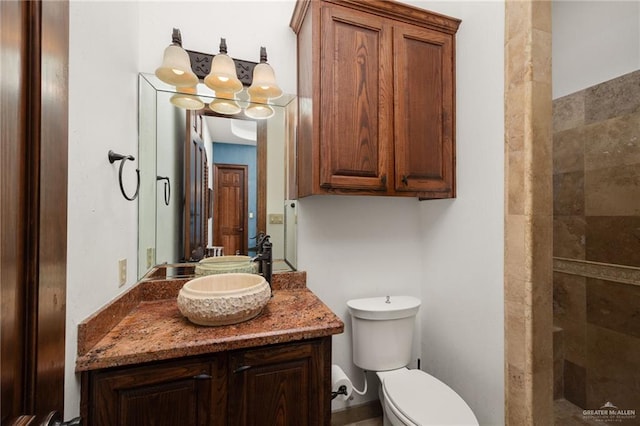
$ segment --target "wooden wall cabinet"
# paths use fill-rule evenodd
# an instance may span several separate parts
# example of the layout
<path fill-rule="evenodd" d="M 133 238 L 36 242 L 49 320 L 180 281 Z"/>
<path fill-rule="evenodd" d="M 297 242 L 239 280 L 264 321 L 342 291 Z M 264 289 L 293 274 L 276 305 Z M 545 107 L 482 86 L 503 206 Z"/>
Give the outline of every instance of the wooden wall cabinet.
<path fill-rule="evenodd" d="M 331 336 L 310 340 L 166 361 L 160 361 L 139 366 L 121 367 L 82 373 L 82 421 L 94 426 L 133 426 L 144 425 L 167 426 L 198 426 L 203 425 L 224 426 L 297 426 L 330 424 L 331 340 Z"/>
<path fill-rule="evenodd" d="M 455 34 L 461 21 L 393 1 L 298 0 L 290 25 L 297 35 L 298 57 L 298 109 L 299 119 L 297 145 L 298 196 L 332 193 L 378 195 L 416 196 L 422 198 L 450 198 L 455 196 Z"/>

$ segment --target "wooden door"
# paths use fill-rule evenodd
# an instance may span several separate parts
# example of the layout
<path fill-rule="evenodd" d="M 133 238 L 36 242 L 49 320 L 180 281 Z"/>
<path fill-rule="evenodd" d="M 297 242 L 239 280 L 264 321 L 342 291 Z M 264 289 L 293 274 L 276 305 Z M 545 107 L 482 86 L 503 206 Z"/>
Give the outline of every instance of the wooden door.
<path fill-rule="evenodd" d="M 214 164 L 214 192 L 215 196 L 213 222 L 214 220 L 214 245 L 224 247 L 224 253 L 231 255 L 238 253 L 243 254 L 248 254 L 248 218 L 247 214 L 248 198 L 248 166 L 232 164 Z"/>
<path fill-rule="evenodd" d="M 218 359 L 212 356 L 211 360 L 202 359 L 169 361 L 140 367 L 128 367 L 119 369 L 85 373 L 90 391 L 83 391 L 83 413 L 87 423 L 96 426 L 136 426 L 140 425 L 167 426 L 199 426 L 224 425 L 226 393 L 220 390 L 220 383 L 224 383 L 225 367 Z"/>
<path fill-rule="evenodd" d="M 320 187 L 329 190 L 370 190 L 376 192 L 387 191 L 391 160 L 392 114 L 392 33 L 387 21 L 376 16 L 353 11 L 337 6 L 327 7 L 322 10 L 322 52 L 320 97 L 321 101 L 320 122 Z"/>
<path fill-rule="evenodd" d="M 1 1 L 0 6 L 0 90 L 1 138 L 0 173 L 1 178 L 0 207 L 0 295 L 2 307 L 0 337 L 1 425 L 10 424 L 24 414 L 22 421 L 29 418 L 44 419 L 52 410 L 62 413 L 64 403 L 67 206 L 68 74 L 68 2 L 38 2 Z"/>
<path fill-rule="evenodd" d="M 185 150 L 185 187 L 184 236 L 184 258 L 188 261 L 197 261 L 203 258 L 208 244 L 209 195 L 208 186 L 209 169 L 207 155 L 202 136 L 202 116 L 187 110 L 187 136 Z"/>
<path fill-rule="evenodd" d="M 289 344 L 237 352 L 229 355 L 228 424 L 236 426 L 286 426 L 329 425 L 330 418 L 330 337 L 323 339 L 296 344 Z"/>
<path fill-rule="evenodd" d="M 420 197 L 433 198 L 454 197 L 454 173 L 455 169 L 454 128 L 453 35 L 408 25 L 397 24 L 394 28 L 394 67 L 396 104 L 395 109 L 395 190 L 401 192 L 418 192 Z"/>

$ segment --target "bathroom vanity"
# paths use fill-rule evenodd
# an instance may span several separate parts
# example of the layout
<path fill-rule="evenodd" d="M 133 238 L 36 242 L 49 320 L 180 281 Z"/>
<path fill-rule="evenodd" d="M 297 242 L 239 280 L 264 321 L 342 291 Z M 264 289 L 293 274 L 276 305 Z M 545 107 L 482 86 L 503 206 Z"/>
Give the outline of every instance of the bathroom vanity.
<path fill-rule="evenodd" d="M 274 295 L 260 315 L 251 321 L 220 327 L 205 327 L 192 324 L 177 311 L 176 294 L 187 279 L 159 279 L 143 280 L 130 290 L 79 325 L 77 371 L 81 373 L 82 387 L 81 415 L 84 423 L 95 426 L 156 424 L 171 425 L 330 425 L 331 336 L 342 332 L 345 324 L 305 286 L 305 274 L 300 272 L 273 275 Z"/>

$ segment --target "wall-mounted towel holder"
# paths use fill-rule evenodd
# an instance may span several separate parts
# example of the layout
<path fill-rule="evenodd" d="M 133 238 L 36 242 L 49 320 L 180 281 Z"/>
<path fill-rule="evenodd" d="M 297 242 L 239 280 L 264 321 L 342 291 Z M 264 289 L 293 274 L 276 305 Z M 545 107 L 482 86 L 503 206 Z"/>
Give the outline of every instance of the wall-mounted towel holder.
<path fill-rule="evenodd" d="M 161 176 L 157 176 L 157 181 L 164 180 L 164 199 L 165 205 L 169 206 L 170 200 L 170 195 L 171 191 L 170 186 L 170 178 L 168 177 Z"/>
<path fill-rule="evenodd" d="M 128 160 L 134 161 L 135 157 L 128 155 L 128 156 L 116 153 L 115 154 L 111 149 L 108 153 L 108 158 L 110 163 L 112 164 L 116 161 L 121 161 L 119 171 L 119 181 L 120 189 L 123 195 L 127 200 L 132 201 L 137 198 L 140 187 L 140 174 L 139 169 L 136 169 L 137 179 L 137 183 L 136 190 L 133 196 L 129 197 L 126 193 L 124 189 L 122 176 L 124 164 Z"/>

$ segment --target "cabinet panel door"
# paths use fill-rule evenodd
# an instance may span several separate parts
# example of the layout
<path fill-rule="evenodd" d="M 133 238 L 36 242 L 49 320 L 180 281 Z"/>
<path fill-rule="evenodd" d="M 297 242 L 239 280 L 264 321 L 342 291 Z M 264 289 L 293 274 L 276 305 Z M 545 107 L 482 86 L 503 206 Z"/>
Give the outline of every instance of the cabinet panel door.
<path fill-rule="evenodd" d="M 325 387 L 320 378 L 324 368 L 320 345 L 316 342 L 263 348 L 236 353 L 229 357 L 230 372 L 229 377 L 229 415 L 228 424 L 236 426 L 300 426 L 325 424 L 322 406 L 326 401 L 318 394 Z"/>
<path fill-rule="evenodd" d="M 422 28 L 398 24 L 394 29 L 394 67 L 396 103 L 395 108 L 395 191 L 426 192 L 418 195 L 428 198 L 440 198 L 453 196 L 455 161 L 454 143 L 453 36 Z"/>
<path fill-rule="evenodd" d="M 134 426 L 144 425 L 155 426 L 211 425 L 209 417 L 210 407 L 216 403 L 211 399 L 212 391 L 211 363 L 202 361 L 180 361 L 151 366 L 128 368 L 102 372 L 92 373 L 93 391 L 89 403 L 89 423 L 95 426 L 105 425 Z"/>
<path fill-rule="evenodd" d="M 353 189 L 379 191 L 386 191 L 392 131 L 392 74 L 391 29 L 385 20 L 375 16 L 356 13 L 336 6 L 324 6 L 321 18 L 322 37 L 320 59 L 321 74 L 320 91 L 321 102 L 320 121 L 320 187 L 327 189 Z"/>

